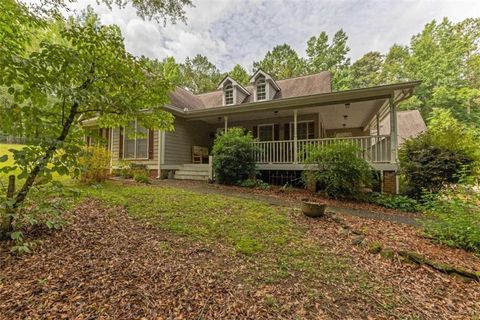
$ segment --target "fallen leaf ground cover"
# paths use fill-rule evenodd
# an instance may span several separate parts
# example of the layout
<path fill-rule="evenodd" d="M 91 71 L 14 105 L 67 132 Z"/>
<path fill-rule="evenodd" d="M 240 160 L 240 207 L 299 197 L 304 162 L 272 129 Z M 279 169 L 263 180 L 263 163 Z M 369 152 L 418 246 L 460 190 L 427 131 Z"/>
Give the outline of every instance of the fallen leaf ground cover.
<path fill-rule="evenodd" d="M 386 222 L 364 226 L 360 218 L 345 219 L 341 225 L 333 218 L 310 220 L 295 210 L 258 201 L 213 194 L 203 194 L 178 188 L 114 183 L 110 182 L 99 188 L 83 187 L 84 200 L 67 215 L 70 222 L 63 231 L 51 233 L 33 233 L 29 236 L 42 240 L 33 254 L 19 257 L 10 255 L 6 243 L 1 244 L 0 259 L 0 318 L 71 318 L 226 319 L 365 319 L 465 319 L 478 317 L 480 308 L 480 288 L 478 282 L 470 282 L 369 252 L 368 242 L 375 240 L 375 229 L 390 225 Z M 351 225 L 351 230 L 363 229 L 366 244 L 352 245 L 353 233 L 344 229 L 343 224 Z M 384 242 L 391 246 L 396 241 L 385 235 Z M 468 253 L 464 253 L 472 264 L 479 262 Z M 390 226 L 390 233 L 402 232 Z"/>

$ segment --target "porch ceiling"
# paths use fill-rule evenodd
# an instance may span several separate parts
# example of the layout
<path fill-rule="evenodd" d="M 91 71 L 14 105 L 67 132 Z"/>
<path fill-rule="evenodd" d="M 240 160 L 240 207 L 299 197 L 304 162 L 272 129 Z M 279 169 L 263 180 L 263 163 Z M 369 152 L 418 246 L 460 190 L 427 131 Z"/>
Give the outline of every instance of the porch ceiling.
<path fill-rule="evenodd" d="M 383 104 L 387 102 L 387 98 L 353 102 L 349 104 L 338 104 L 326 105 L 302 108 L 298 108 L 298 116 L 309 114 L 319 114 L 326 129 L 352 128 L 365 127 L 372 118 L 376 114 Z M 293 110 L 261 110 L 259 111 L 251 111 L 239 114 L 228 115 L 228 123 L 232 123 L 251 120 L 270 119 L 291 117 L 293 122 Z M 224 117 L 220 116 L 202 118 L 201 120 L 211 124 L 219 124 L 224 122 Z"/>

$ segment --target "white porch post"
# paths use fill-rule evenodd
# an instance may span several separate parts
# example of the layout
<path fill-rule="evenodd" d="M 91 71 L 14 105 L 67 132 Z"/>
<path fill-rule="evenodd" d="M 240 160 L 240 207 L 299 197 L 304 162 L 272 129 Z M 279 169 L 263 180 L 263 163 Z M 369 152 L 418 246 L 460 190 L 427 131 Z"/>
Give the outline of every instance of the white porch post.
<path fill-rule="evenodd" d="M 227 133 L 228 123 L 228 116 L 224 116 L 224 132 Z"/>
<path fill-rule="evenodd" d="M 294 112 L 294 128 L 293 132 L 294 144 L 294 163 L 297 163 L 298 146 L 297 135 L 297 109 L 295 109 Z"/>
<path fill-rule="evenodd" d="M 396 163 L 397 161 L 397 122 L 396 107 L 393 100 L 393 96 L 391 96 L 389 100 L 390 114 L 390 130 L 391 152 L 391 163 Z"/>

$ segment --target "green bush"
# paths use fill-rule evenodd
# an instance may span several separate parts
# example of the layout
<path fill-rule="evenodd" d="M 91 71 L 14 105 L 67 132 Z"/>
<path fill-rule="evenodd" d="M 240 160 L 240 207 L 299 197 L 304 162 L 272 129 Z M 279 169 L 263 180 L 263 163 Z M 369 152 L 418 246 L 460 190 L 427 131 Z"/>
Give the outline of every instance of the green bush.
<path fill-rule="evenodd" d="M 135 181 L 140 183 L 144 183 L 148 184 L 150 181 L 149 176 L 147 174 L 143 173 L 138 173 L 134 175 L 134 179 Z"/>
<path fill-rule="evenodd" d="M 410 196 L 419 199 L 424 191 L 431 192 L 438 192 L 445 184 L 458 182 L 461 172 L 465 170 L 470 173 L 474 160 L 468 155 L 459 150 L 451 150 L 447 145 L 438 145 L 435 140 L 429 132 L 422 134 L 416 138 L 407 140 L 401 148 L 399 155 L 401 167 L 401 171 L 405 178 L 407 186 L 405 192 Z"/>
<path fill-rule="evenodd" d="M 87 183 L 96 183 L 103 182 L 108 176 L 108 170 L 110 166 L 110 153 L 105 147 L 101 146 L 89 146 L 84 149 L 78 161 L 80 169 L 80 181 Z"/>
<path fill-rule="evenodd" d="M 266 190 L 270 188 L 270 185 L 260 179 L 247 179 L 238 184 L 242 187 L 251 188 L 258 188 L 264 190 Z"/>
<path fill-rule="evenodd" d="M 317 183 L 322 191 L 328 196 L 336 198 L 341 197 L 358 198 L 362 193 L 362 188 L 371 185 L 371 166 L 365 161 L 357 156 L 360 151 L 357 146 L 343 142 L 339 142 L 323 147 L 310 149 L 309 155 L 307 159 L 307 163 L 316 165 L 318 169 L 310 171 L 306 171 L 303 176 L 303 179 L 306 184 L 313 182 Z"/>
<path fill-rule="evenodd" d="M 256 171 L 256 165 L 253 157 L 254 147 L 252 143 L 254 141 L 251 133 L 244 133 L 243 129 L 239 128 L 231 128 L 225 133 L 221 133 L 216 137 L 213 148 L 213 169 L 215 173 L 216 179 L 219 183 L 230 185 L 239 184 L 243 181 L 255 177 Z"/>
<path fill-rule="evenodd" d="M 442 243 L 453 247 L 457 247 L 480 253 L 480 198 L 479 185 L 475 186 L 470 183 L 462 183 L 453 187 L 449 186 L 443 189 L 437 194 L 427 194 L 424 198 L 424 203 L 422 207 L 429 217 L 424 223 L 425 232 L 431 237 Z"/>
<path fill-rule="evenodd" d="M 406 196 L 398 195 L 378 194 L 380 195 L 373 197 L 372 202 L 387 208 L 405 211 L 410 212 L 414 212 L 418 211 L 419 204 L 416 200 Z"/>

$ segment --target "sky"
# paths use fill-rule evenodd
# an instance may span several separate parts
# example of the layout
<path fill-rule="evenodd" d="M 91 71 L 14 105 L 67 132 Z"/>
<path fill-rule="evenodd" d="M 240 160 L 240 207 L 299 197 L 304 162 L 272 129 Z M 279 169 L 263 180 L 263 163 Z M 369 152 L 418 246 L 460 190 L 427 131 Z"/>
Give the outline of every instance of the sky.
<path fill-rule="evenodd" d="M 145 21 L 137 16 L 134 8 L 128 6 L 124 9 L 115 8 L 111 10 L 104 6 L 97 4 L 95 0 L 79 0 L 71 6 L 74 12 L 91 5 L 100 16 L 103 24 L 118 24 L 124 36 L 127 50 L 133 54 L 162 59 L 171 55 L 179 62 L 183 62 L 186 57 L 192 57 L 198 53 L 205 55 L 223 71 L 229 71 L 235 64 L 239 63 L 251 71 L 253 61 L 261 60 L 267 52 L 277 45 L 286 43 L 292 46 L 301 56 L 305 56 L 306 42 L 312 36 L 316 36 L 325 30 L 331 38 L 337 30 L 342 29 L 347 33 L 350 58 L 354 61 L 369 51 L 379 51 L 385 54 L 394 43 L 408 44 L 412 35 L 419 33 L 425 24 L 433 19 L 441 20 L 444 16 L 455 22 L 471 17 L 480 17 L 480 0 L 367 0 L 363 1 L 339 0 L 193 0 L 194 6 L 186 8 L 187 23 L 167 24 Z"/>

